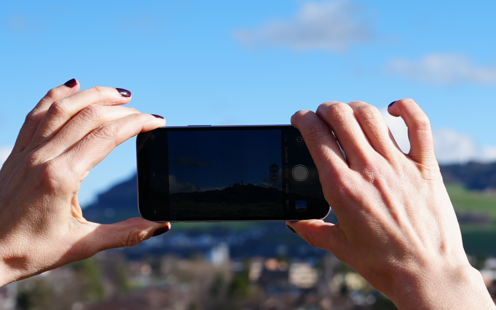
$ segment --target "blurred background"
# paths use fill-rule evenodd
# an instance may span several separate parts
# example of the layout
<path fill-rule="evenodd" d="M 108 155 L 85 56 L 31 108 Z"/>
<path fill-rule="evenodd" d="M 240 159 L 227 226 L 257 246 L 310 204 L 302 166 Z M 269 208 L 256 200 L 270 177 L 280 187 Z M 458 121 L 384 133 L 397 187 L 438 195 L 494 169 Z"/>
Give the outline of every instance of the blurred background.
<path fill-rule="evenodd" d="M 235 2 L 186 0 L 142 1 L 88 1 L 83 2 L 45 1 L 0 2 L 0 131 L 0 164 L 9 155 L 25 116 L 48 90 L 73 78 L 78 79 L 83 89 L 98 85 L 125 88 L 134 93 L 131 105 L 141 111 L 165 116 L 168 125 L 287 124 L 293 112 L 304 109 L 314 110 L 321 102 L 363 100 L 380 108 L 403 151 L 409 148 L 404 122 L 388 116 L 385 109 L 390 102 L 407 97 L 415 99 L 429 116 L 433 127 L 436 155 L 461 225 L 466 251 L 474 266 L 481 270 L 490 291 L 496 291 L 496 127 L 494 120 L 496 87 L 496 23 L 493 18 L 496 2 L 488 0 L 464 2 L 422 0 L 411 2 L 348 0 L 326 1 L 285 0 Z M 373 289 L 365 280 L 329 253 L 310 247 L 287 230 L 284 223 L 220 223 L 216 224 L 175 224 L 170 232 L 134 248 L 107 251 L 87 260 L 0 288 L 0 309 L 196 309 L 396 309 L 387 298 Z M 136 216 L 135 141 L 131 139 L 120 146 L 93 171 L 83 183 L 79 197 L 89 220 L 110 223 Z"/>

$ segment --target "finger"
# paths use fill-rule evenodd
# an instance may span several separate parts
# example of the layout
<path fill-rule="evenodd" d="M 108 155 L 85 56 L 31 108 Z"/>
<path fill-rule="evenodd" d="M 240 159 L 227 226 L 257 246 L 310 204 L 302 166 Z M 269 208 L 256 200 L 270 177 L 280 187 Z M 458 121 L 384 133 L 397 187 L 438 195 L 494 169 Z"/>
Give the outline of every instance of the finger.
<path fill-rule="evenodd" d="M 118 106 L 112 106 L 90 105 L 85 108 L 75 116 L 49 141 L 37 151 L 45 160 L 49 160 L 58 156 L 76 144 L 92 131 L 106 123 L 114 121 L 128 116 L 132 114 L 136 114 L 140 113 L 136 109 Z M 45 151 L 47 154 L 43 154 Z"/>
<path fill-rule="evenodd" d="M 323 220 L 306 220 L 302 221 L 293 221 L 287 222 L 287 225 L 292 228 L 295 232 L 313 247 L 320 248 L 331 252 L 335 254 L 341 252 L 340 249 L 346 246 L 346 238 L 338 223 L 334 224 L 322 221 Z"/>
<path fill-rule="evenodd" d="M 394 116 L 401 116 L 405 122 L 408 128 L 408 135 L 411 147 L 408 156 L 420 164 L 431 164 L 436 162 L 434 151 L 433 140 L 432 133 L 429 120 L 425 113 L 421 109 L 416 102 L 411 99 L 403 99 L 397 101 L 388 107 L 388 112 Z"/>
<path fill-rule="evenodd" d="M 363 166 L 364 162 L 367 162 L 371 155 L 372 154 L 376 153 L 371 146 L 364 134 L 356 119 L 353 111 L 349 105 L 339 102 L 330 102 L 319 105 L 316 114 L 331 126 L 341 147 L 346 155 L 346 158 L 351 168 Z"/>
<path fill-rule="evenodd" d="M 167 232 L 171 227 L 170 222 L 158 223 L 149 221 L 142 218 L 133 218 L 125 221 L 113 224 L 101 224 L 89 223 L 85 225 L 88 231 L 85 244 L 85 251 L 95 253 L 100 251 L 109 249 L 134 246 L 154 236 Z"/>
<path fill-rule="evenodd" d="M 367 139 L 374 150 L 387 159 L 391 159 L 394 155 L 398 153 L 398 150 L 393 139 L 391 139 L 388 127 L 380 112 L 376 107 L 361 101 L 356 101 L 348 104 L 351 107 L 358 122 Z"/>
<path fill-rule="evenodd" d="M 118 145 L 141 132 L 149 131 L 165 125 L 165 119 L 158 116 L 147 114 L 140 113 L 133 114 L 115 121 L 106 123 L 93 131 L 72 148 L 58 158 L 64 160 L 70 168 L 72 173 L 79 176 L 84 175 L 101 161 Z"/>
<path fill-rule="evenodd" d="M 75 115 L 84 108 L 92 104 L 111 105 L 118 105 L 128 103 L 131 99 L 131 93 L 125 90 L 107 87 L 92 87 L 92 88 L 84 90 L 73 95 L 53 102 L 48 109 L 37 129 L 29 148 L 31 150 L 37 147 L 41 144 L 50 139 Z"/>
<path fill-rule="evenodd" d="M 18 153 L 24 150 L 31 141 L 39 125 L 47 110 L 54 101 L 59 100 L 72 95 L 78 92 L 80 88 L 80 84 L 74 79 L 72 79 L 61 85 L 52 89 L 44 96 L 27 116 L 16 141 L 13 151 L 14 154 Z"/>
<path fill-rule="evenodd" d="M 315 163 L 319 172 L 320 180 L 324 188 L 333 186 L 329 183 L 339 175 L 350 169 L 334 136 L 328 125 L 314 113 L 310 111 L 300 111 L 292 115 L 291 122 L 301 133 Z"/>

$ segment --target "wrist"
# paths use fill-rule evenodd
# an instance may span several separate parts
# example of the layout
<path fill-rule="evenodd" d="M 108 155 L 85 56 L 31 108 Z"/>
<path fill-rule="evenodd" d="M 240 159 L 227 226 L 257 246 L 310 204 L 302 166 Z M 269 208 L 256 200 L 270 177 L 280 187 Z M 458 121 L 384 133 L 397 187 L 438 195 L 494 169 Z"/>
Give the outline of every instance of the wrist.
<path fill-rule="evenodd" d="M 21 255 L 16 251 L 18 247 L 12 247 L 10 243 L 4 240 L 0 240 L 0 287 L 1 287 L 16 281 L 27 277 L 26 273 L 28 270 L 28 257 Z"/>
<path fill-rule="evenodd" d="M 473 309 L 496 309 L 486 287 L 481 274 L 467 262 L 452 265 L 443 262 L 442 264 L 432 265 L 428 268 L 422 268 L 418 271 L 402 277 L 396 284 L 390 295 L 393 302 L 401 309 L 462 309 L 466 310 Z"/>
<path fill-rule="evenodd" d="M 0 252 L 0 287 L 2 287 L 10 283 L 15 281 L 12 270 L 9 268 L 8 263 L 4 256 Z"/>

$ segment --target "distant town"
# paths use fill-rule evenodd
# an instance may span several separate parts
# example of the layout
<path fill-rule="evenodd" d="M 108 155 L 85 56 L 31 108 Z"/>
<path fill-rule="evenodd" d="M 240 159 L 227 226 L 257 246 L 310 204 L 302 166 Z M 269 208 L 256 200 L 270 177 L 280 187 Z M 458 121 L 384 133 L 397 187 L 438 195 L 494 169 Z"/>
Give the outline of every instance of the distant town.
<path fill-rule="evenodd" d="M 297 236 L 287 230 L 284 222 L 232 222 L 228 223 L 173 223 L 171 232 L 152 238 L 135 247 L 105 251 L 89 259 L 56 269 L 0 288 L 0 310 L 58 309 L 83 310 L 132 310 L 136 309 L 167 310 L 265 310 L 396 309 L 393 303 L 353 270 L 330 253 L 310 246 Z M 494 178 L 484 175 L 477 179 L 477 171 L 496 171 L 496 164 L 470 164 L 441 167 L 462 228 L 465 248 L 472 265 L 480 270 L 489 291 L 496 295 L 496 199 Z M 83 211 L 88 220 L 104 223 L 116 222 L 139 215 L 136 206 L 136 181 L 134 177 L 100 194 L 96 202 Z M 327 220 L 336 223 L 336 218 L 332 213 Z"/>

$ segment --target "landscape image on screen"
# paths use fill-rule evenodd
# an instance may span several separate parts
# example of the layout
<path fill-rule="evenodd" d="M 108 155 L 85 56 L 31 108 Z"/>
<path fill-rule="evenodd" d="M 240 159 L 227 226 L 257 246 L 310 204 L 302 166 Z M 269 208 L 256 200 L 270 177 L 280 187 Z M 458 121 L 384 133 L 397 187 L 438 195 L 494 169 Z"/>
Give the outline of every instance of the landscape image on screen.
<path fill-rule="evenodd" d="M 214 130 L 210 131 L 169 131 L 168 136 L 169 162 L 169 209 L 172 216 L 188 217 L 241 219 L 246 218 L 266 218 L 281 217 L 283 213 L 282 197 L 281 150 L 281 134 L 279 130 Z"/>

